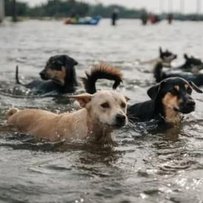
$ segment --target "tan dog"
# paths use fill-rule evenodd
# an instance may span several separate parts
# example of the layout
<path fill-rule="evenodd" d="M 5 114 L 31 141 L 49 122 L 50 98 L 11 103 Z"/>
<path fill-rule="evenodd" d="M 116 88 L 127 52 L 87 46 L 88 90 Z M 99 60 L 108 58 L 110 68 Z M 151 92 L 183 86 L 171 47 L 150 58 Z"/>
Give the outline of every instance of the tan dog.
<path fill-rule="evenodd" d="M 51 141 L 55 141 L 62 140 L 68 141 L 90 139 L 97 142 L 101 142 L 108 143 L 112 142 L 111 132 L 115 129 L 124 126 L 127 122 L 126 111 L 127 107 L 126 102 L 126 98 L 117 92 L 112 90 L 113 91 L 100 91 L 94 94 L 83 94 L 70 97 L 76 99 L 80 104 L 80 106 L 84 108 L 72 113 L 57 114 L 43 110 L 34 109 L 30 109 L 20 110 L 15 108 L 11 109 L 7 112 L 7 122 L 9 126 L 14 127 L 20 132 L 30 134 L 36 137 Z"/>

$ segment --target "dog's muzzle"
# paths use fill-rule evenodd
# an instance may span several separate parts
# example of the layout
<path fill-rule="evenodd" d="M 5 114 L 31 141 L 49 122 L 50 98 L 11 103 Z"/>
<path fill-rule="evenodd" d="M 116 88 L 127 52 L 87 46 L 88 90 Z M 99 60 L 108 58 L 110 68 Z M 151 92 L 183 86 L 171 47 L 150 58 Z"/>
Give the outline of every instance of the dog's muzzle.
<path fill-rule="evenodd" d="M 45 70 L 44 70 L 39 73 L 39 74 L 41 78 L 41 79 L 46 80 L 48 80 L 49 79 L 46 74 Z"/>
<path fill-rule="evenodd" d="M 124 126 L 125 124 L 126 126 L 126 121 L 127 119 L 125 115 L 121 114 L 117 114 L 115 118 L 115 126 L 119 128 Z"/>
<path fill-rule="evenodd" d="M 195 109 L 195 101 L 192 99 L 188 99 L 188 100 L 180 104 L 180 107 L 178 111 L 185 114 L 193 112 Z"/>

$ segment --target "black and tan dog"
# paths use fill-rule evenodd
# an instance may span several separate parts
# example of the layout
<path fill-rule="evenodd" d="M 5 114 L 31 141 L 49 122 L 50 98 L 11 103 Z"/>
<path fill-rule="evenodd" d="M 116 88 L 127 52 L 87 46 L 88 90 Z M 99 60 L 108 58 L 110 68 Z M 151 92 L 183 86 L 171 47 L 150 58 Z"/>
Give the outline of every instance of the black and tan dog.
<path fill-rule="evenodd" d="M 40 73 L 41 79 L 43 80 L 35 80 L 27 84 L 23 84 L 19 79 L 18 72 L 18 67 L 16 67 L 16 83 L 22 85 L 31 90 L 32 94 L 37 95 L 50 94 L 48 93 L 54 92 L 57 94 L 72 93 L 76 90 L 77 82 L 75 67 L 75 66 L 79 63 L 72 58 L 67 55 L 56 55 L 49 58 L 45 67 Z"/>
<path fill-rule="evenodd" d="M 183 71 L 195 73 L 197 73 L 201 70 L 203 69 L 203 63 L 201 59 L 191 56 L 189 56 L 186 54 L 184 54 L 185 63 L 182 65 L 176 68 L 172 68 L 175 69 L 181 69 Z"/>
<path fill-rule="evenodd" d="M 181 121 L 181 114 L 187 114 L 195 110 L 195 101 L 191 98 L 192 88 L 199 93 L 203 93 L 200 89 L 191 82 L 187 82 L 187 81 L 181 78 L 175 77 L 176 78 L 171 78 L 163 80 L 162 82 L 152 87 L 147 91 L 148 95 L 151 99 L 145 102 L 137 103 L 133 105 L 128 107 L 128 117 L 131 122 L 141 121 L 149 121 L 153 119 L 159 121 L 160 123 L 172 125 L 177 124 Z"/>
<path fill-rule="evenodd" d="M 159 51 L 159 57 L 151 60 L 145 61 L 139 61 L 140 66 L 141 65 L 148 64 L 154 64 L 158 62 L 162 62 L 165 68 L 166 67 L 171 67 L 171 65 L 172 61 L 176 59 L 177 57 L 178 56 L 167 49 L 164 52 L 160 46 Z"/>
<path fill-rule="evenodd" d="M 163 63 L 165 67 L 171 67 L 171 62 L 177 58 L 177 55 L 173 53 L 167 49 L 166 49 L 164 52 L 160 46 L 159 51 L 159 57 L 162 62 Z"/>
<path fill-rule="evenodd" d="M 198 86 L 202 86 L 203 84 L 203 74 L 201 73 L 195 73 L 180 71 L 163 71 L 163 66 L 161 62 L 159 62 L 155 65 L 154 70 L 154 77 L 157 83 L 167 78 L 174 77 L 179 77 L 183 78 L 188 81 L 190 82 L 190 81 L 194 83 L 194 84 Z"/>

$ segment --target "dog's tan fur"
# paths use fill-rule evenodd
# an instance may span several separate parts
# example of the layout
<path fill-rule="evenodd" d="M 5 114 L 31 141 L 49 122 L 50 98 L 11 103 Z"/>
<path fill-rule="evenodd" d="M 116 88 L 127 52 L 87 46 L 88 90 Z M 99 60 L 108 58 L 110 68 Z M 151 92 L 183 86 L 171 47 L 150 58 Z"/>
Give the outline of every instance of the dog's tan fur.
<path fill-rule="evenodd" d="M 50 141 L 54 141 L 63 140 L 70 141 L 78 139 L 81 140 L 87 139 L 89 138 L 98 142 L 112 142 L 111 132 L 116 128 L 116 116 L 119 114 L 125 116 L 125 123 L 127 122 L 126 111 L 127 106 L 122 104 L 126 103 L 125 97 L 115 91 L 101 91 L 92 95 L 90 94 L 84 94 L 73 96 L 80 104 L 83 108 L 73 113 L 69 113 L 57 114 L 43 110 L 33 109 L 17 110 L 19 109 L 10 109 L 7 113 L 7 121 L 8 125 L 14 127 L 19 131 L 25 133 L 30 134 L 38 138 L 46 139 Z M 108 103 L 109 107 L 102 107 L 103 103 Z"/>
<path fill-rule="evenodd" d="M 65 67 L 61 67 L 63 68 L 60 70 L 56 70 L 48 68 L 44 70 L 46 70 L 47 77 L 50 79 L 56 80 L 54 81 L 62 85 L 64 85 L 65 81 L 66 73 Z"/>
<path fill-rule="evenodd" d="M 179 109 L 179 106 L 180 102 L 177 96 L 174 95 L 169 92 L 163 97 L 162 102 L 165 108 L 165 118 L 168 123 L 179 123 L 181 119 L 181 117 L 179 113 L 180 112 L 175 111 L 174 108 Z M 175 88 L 179 90 L 179 85 L 178 88 L 176 86 Z"/>

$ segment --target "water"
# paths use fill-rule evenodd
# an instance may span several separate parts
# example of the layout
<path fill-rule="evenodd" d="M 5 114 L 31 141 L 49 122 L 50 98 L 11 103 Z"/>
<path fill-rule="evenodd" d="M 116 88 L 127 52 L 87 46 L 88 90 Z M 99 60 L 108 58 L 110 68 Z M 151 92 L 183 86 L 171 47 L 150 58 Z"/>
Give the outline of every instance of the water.
<path fill-rule="evenodd" d="M 203 96 L 195 93 L 193 95 L 197 102 L 197 107 L 195 112 L 186 116 L 181 126 L 162 132 L 152 133 L 146 130 L 148 125 L 139 125 L 132 128 L 127 127 L 114 133 L 119 146 L 109 147 L 84 144 L 40 143 L 27 136 L 1 130 L 0 143 L 0 202 L 43 202 L 104 203 L 134 203 L 161 202 L 168 203 L 173 202 L 190 203 L 203 202 L 203 129 L 202 125 L 203 109 Z M 23 107 L 34 107 L 63 112 L 69 108 L 65 101 L 56 100 L 52 98 L 29 98 L 14 96 L 10 94 L 15 86 L 14 75 L 15 64 L 19 64 L 21 79 L 27 81 L 37 77 L 39 72 L 44 66 L 46 61 L 51 55 L 60 54 L 67 54 L 78 60 L 77 72 L 78 76 L 82 76 L 92 63 L 103 61 L 120 67 L 124 73 L 125 82 L 120 89 L 122 93 L 131 98 L 130 103 L 138 102 L 147 99 L 146 90 L 154 81 L 151 73 L 152 65 L 139 66 L 136 59 L 145 60 L 157 57 L 159 45 L 178 54 L 179 58 L 173 65 L 181 64 L 183 60 L 182 54 L 187 53 L 202 57 L 203 28 L 202 23 L 188 22 L 176 22 L 170 27 L 164 22 L 155 26 L 142 27 L 139 21 L 129 20 L 120 20 L 118 27 L 111 27 L 109 21 L 103 20 L 98 27 L 80 26 L 65 26 L 59 21 L 27 21 L 14 24 L 6 22 L 0 29 L 0 123 L 3 124 L 5 119 L 4 114 L 7 109 L 12 106 Z M 101 88 L 110 88 L 110 82 L 103 81 Z M 22 95 L 27 93 L 19 90 Z"/>

